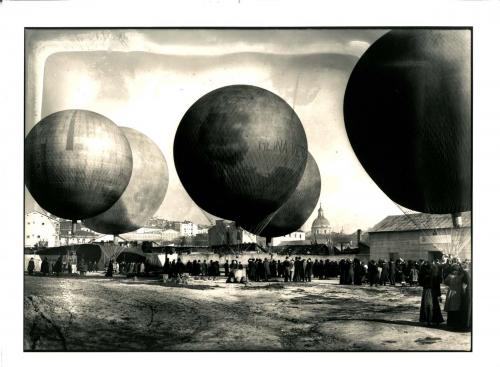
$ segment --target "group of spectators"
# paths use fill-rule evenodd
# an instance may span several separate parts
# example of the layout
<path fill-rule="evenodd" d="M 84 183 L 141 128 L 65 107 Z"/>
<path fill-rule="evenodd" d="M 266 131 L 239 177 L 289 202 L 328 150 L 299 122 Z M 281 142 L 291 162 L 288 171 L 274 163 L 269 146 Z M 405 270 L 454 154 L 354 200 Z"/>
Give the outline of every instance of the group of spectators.
<path fill-rule="evenodd" d="M 300 257 L 291 258 L 287 257 L 283 260 L 250 258 L 245 266 L 238 260 L 226 261 L 221 267 L 218 261 L 189 260 L 185 265 L 179 257 L 176 261 L 170 261 L 167 257 L 163 267 L 162 272 L 172 278 L 182 277 L 186 274 L 207 278 L 226 277 L 228 282 L 267 281 L 278 278 L 283 278 L 285 282 L 311 282 L 312 278 L 321 279 L 339 278 L 340 285 L 356 285 L 369 284 L 370 286 L 389 285 L 413 286 L 418 285 L 422 287 L 422 294 L 419 321 L 428 325 L 438 325 L 444 322 L 440 305 L 442 299 L 441 284 L 448 286 L 444 308 L 447 313 L 447 324 L 449 328 L 457 330 L 468 330 L 471 326 L 471 296 L 470 263 L 452 259 L 444 261 L 406 261 L 402 259 L 392 260 L 372 260 L 365 264 L 358 259 L 342 259 L 338 262 L 327 259 L 313 260 Z M 148 273 L 145 262 L 129 263 L 122 262 L 116 263 L 112 258 L 107 265 L 106 276 L 111 277 L 114 273 L 135 274 Z M 70 260 L 64 263 L 61 255 L 54 264 L 50 264 L 46 256 L 41 262 L 41 273 L 46 276 L 52 273 L 57 276 L 64 272 L 73 273 L 73 266 Z M 95 262 L 77 263 L 77 271 L 96 271 L 98 266 Z M 28 264 L 28 274 L 33 276 L 35 265 L 32 257 Z"/>
<path fill-rule="evenodd" d="M 195 260 L 191 261 L 190 259 L 185 265 L 182 261 L 181 258 L 177 258 L 177 261 L 170 261 L 167 257 L 163 266 L 163 273 L 168 274 L 169 278 L 181 276 L 186 273 L 192 276 L 201 276 L 211 278 L 217 277 L 221 276 L 220 265 L 218 261 L 210 260 L 207 264 L 207 261 Z"/>
<path fill-rule="evenodd" d="M 60 256 L 55 263 L 51 264 L 46 256 L 42 261 L 40 271 L 43 276 L 47 276 L 51 274 L 55 274 L 57 276 L 64 272 L 71 274 L 73 271 L 73 267 L 70 261 L 63 263 L 63 258 L 64 257 Z M 35 262 L 33 257 L 29 260 L 27 269 L 29 275 L 33 275 L 35 268 Z"/>
<path fill-rule="evenodd" d="M 470 330 L 472 317 L 471 308 L 472 297 L 471 296 L 471 288 L 470 263 L 466 262 L 462 263 L 455 259 L 444 262 L 434 261 L 432 262 L 424 261 L 419 264 L 418 277 L 418 284 L 423 288 L 422 292 L 419 321 L 425 324 L 437 326 L 444 322 L 440 305 L 442 301 L 441 284 L 443 283 L 447 286 L 446 299 L 444 305 L 444 309 L 447 313 L 447 325 L 450 329 L 462 331 Z"/>

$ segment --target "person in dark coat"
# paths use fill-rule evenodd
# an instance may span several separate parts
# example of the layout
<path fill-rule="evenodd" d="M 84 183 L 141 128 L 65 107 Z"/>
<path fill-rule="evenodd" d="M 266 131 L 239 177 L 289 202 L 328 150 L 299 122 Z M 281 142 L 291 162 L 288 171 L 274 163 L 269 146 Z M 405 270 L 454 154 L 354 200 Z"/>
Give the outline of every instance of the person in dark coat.
<path fill-rule="evenodd" d="M 180 258 L 178 258 L 176 263 L 175 266 L 175 271 L 177 276 L 182 277 L 182 276 L 185 272 L 185 266 Z"/>
<path fill-rule="evenodd" d="M 363 269 L 361 264 L 360 263 L 359 259 L 355 258 L 353 261 L 354 278 L 353 281 L 354 285 L 361 285 L 362 283 L 363 273 Z"/>
<path fill-rule="evenodd" d="M 298 281 L 299 269 L 298 270 L 299 265 L 299 261 L 298 257 L 295 257 L 295 260 L 293 261 L 294 267 L 294 272 L 292 278 L 293 282 L 297 282 Z"/>
<path fill-rule="evenodd" d="M 215 276 L 218 277 L 221 275 L 220 272 L 220 265 L 219 261 L 216 260 L 214 263 L 215 271 Z"/>
<path fill-rule="evenodd" d="M 168 257 L 165 257 L 165 262 L 163 266 L 163 274 L 169 274 L 170 265 L 170 261 L 169 261 Z"/>
<path fill-rule="evenodd" d="M 49 274 L 49 265 L 47 257 L 45 257 L 42 262 L 41 265 L 41 271 L 44 276 Z"/>
<path fill-rule="evenodd" d="M 437 275 L 436 271 L 432 269 L 429 263 L 424 263 L 419 274 L 419 285 L 423 288 L 421 301 L 419 322 L 425 323 L 429 326 L 432 324 L 438 325 L 444 321 L 441 312 L 439 304 L 439 298 L 441 294 L 438 286 L 436 286 Z"/>
<path fill-rule="evenodd" d="M 287 256 L 283 263 L 284 281 L 285 282 L 289 282 L 290 280 L 290 268 L 291 264 L 289 260 L 289 257 Z"/>
<path fill-rule="evenodd" d="M 277 274 L 277 267 L 276 260 L 272 259 L 269 264 L 270 270 L 270 277 L 275 278 L 276 278 Z"/>
<path fill-rule="evenodd" d="M 68 274 L 72 274 L 72 263 L 70 258 L 69 260 L 68 258 L 67 267 Z"/>
<path fill-rule="evenodd" d="M 257 262 L 257 281 L 260 281 L 265 279 L 266 269 L 265 271 L 265 266 L 262 260 L 263 259 L 258 259 Z"/>
<path fill-rule="evenodd" d="M 202 276 L 206 276 L 208 272 L 208 267 L 205 259 L 201 265 L 201 274 Z"/>
<path fill-rule="evenodd" d="M 318 259 L 315 259 L 314 263 L 312 265 L 312 273 L 314 278 L 318 278 L 318 266 L 319 264 Z"/>
<path fill-rule="evenodd" d="M 341 285 L 345 284 L 346 282 L 346 263 L 345 259 L 341 259 L 339 263 L 340 278 L 339 283 Z"/>
<path fill-rule="evenodd" d="M 207 275 L 210 277 L 214 276 L 215 271 L 214 270 L 214 265 L 212 260 L 210 260 L 208 265 L 207 268 Z"/>
<path fill-rule="evenodd" d="M 442 272 L 443 282 L 451 272 L 452 268 L 451 270 L 452 267 L 449 259 L 448 258 L 444 264 L 443 264 L 442 268 Z"/>
<path fill-rule="evenodd" d="M 304 260 L 300 257 L 298 257 L 297 281 L 302 282 L 306 281 L 305 280 L 305 264 Z"/>
<path fill-rule="evenodd" d="M 352 262 L 349 258 L 346 262 L 346 284 L 348 285 L 352 285 L 354 280 L 354 267 Z"/>
<path fill-rule="evenodd" d="M 195 260 L 193 264 L 194 275 L 197 276 L 199 276 L 201 273 L 201 260 Z"/>
<path fill-rule="evenodd" d="M 229 276 L 229 264 L 227 258 L 224 264 L 224 276 L 227 277 Z"/>
<path fill-rule="evenodd" d="M 106 277 L 113 277 L 113 260 L 112 257 L 109 261 L 106 273 L 105 274 Z"/>
<path fill-rule="evenodd" d="M 371 260 L 368 264 L 368 280 L 371 286 L 375 285 L 378 286 L 378 269 L 375 263 L 375 260 Z"/>
<path fill-rule="evenodd" d="M 463 270 L 459 264 L 452 264 L 451 271 L 444 282 L 448 287 L 444 309 L 447 313 L 447 326 L 453 330 L 464 330 L 467 321 L 463 316 L 463 307 L 462 303 L 464 299 L 464 280 L 465 276 Z"/>
<path fill-rule="evenodd" d="M 324 264 L 324 269 L 323 276 L 324 274 L 324 279 L 330 279 L 328 278 L 332 277 L 332 262 L 328 259 L 327 258 Z"/>
<path fill-rule="evenodd" d="M 284 277 L 283 262 L 282 264 L 280 260 L 278 260 L 277 263 L 277 276 L 280 278 Z"/>
<path fill-rule="evenodd" d="M 337 278 L 339 275 L 339 265 L 337 261 L 333 261 L 332 264 L 332 277 Z"/>
<path fill-rule="evenodd" d="M 319 280 L 320 279 L 324 279 L 324 264 L 323 260 L 320 260 L 318 264 L 317 271 Z"/>
<path fill-rule="evenodd" d="M 62 256 L 60 256 L 57 260 L 53 267 L 53 272 L 56 273 L 56 276 L 60 276 L 59 275 L 62 271 Z"/>
<path fill-rule="evenodd" d="M 270 268 L 270 264 L 266 257 L 263 262 L 264 271 L 263 276 L 264 281 L 269 281 L 269 278 L 271 274 Z"/>
<path fill-rule="evenodd" d="M 313 274 L 313 264 L 311 259 L 309 258 L 306 263 L 305 274 L 305 281 L 307 282 L 311 282 Z"/>
<path fill-rule="evenodd" d="M 29 261 L 28 266 L 27 268 L 28 272 L 29 275 L 33 275 L 34 270 L 35 268 L 35 264 L 33 256 Z"/>
<path fill-rule="evenodd" d="M 379 282 L 380 285 L 384 285 L 384 287 L 389 280 L 389 267 L 387 262 L 382 260 L 381 263 L 381 267 L 382 269 Z"/>
<path fill-rule="evenodd" d="M 394 286 L 395 284 L 396 278 L 395 280 L 396 273 L 396 269 L 394 261 L 391 259 L 389 262 L 388 266 L 389 268 L 389 280 L 390 284 Z"/>

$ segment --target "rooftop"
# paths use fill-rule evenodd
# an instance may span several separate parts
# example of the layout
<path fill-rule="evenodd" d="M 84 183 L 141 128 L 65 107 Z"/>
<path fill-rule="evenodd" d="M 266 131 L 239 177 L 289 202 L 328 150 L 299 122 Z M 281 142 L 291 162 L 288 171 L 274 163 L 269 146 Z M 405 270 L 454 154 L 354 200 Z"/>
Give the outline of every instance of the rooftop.
<path fill-rule="evenodd" d="M 368 231 L 369 233 L 378 232 L 411 231 L 427 229 L 444 229 L 453 228 L 453 226 L 451 214 L 438 214 L 416 213 L 414 214 L 400 215 L 388 216 Z M 471 227 L 471 212 L 464 212 L 462 215 L 462 227 Z"/>

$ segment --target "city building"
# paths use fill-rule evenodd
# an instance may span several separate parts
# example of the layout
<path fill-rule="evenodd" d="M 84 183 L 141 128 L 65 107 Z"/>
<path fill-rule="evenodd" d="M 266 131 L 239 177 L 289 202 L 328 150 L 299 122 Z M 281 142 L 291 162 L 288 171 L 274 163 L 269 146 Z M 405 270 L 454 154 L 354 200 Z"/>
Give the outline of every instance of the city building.
<path fill-rule="evenodd" d="M 306 241 L 306 237 L 304 232 L 300 230 L 297 231 L 283 236 L 277 237 L 275 237 L 271 239 L 271 246 L 275 246 L 287 244 L 294 244 L 303 243 Z M 307 243 L 310 244 L 309 240 Z"/>
<path fill-rule="evenodd" d="M 370 259 L 394 259 L 401 258 L 411 260 L 417 260 L 421 259 L 428 260 L 438 259 L 444 256 L 457 257 L 461 259 L 471 259 L 471 212 L 464 212 L 460 225 L 454 225 L 451 214 L 428 214 L 422 213 L 393 216 L 388 216 L 369 230 L 368 244 L 370 248 Z"/>
<path fill-rule="evenodd" d="M 138 230 L 120 235 L 124 239 L 128 241 L 141 242 L 171 242 L 180 237 L 180 233 L 177 231 L 172 229 L 150 228 L 140 228 Z"/>
<path fill-rule="evenodd" d="M 60 224 L 58 220 L 46 214 L 37 211 L 33 211 L 25 215 L 25 234 L 24 243 L 25 247 L 52 247 L 60 245 L 59 235 L 60 229 Z"/>
<path fill-rule="evenodd" d="M 166 229 L 161 232 L 162 237 L 162 241 L 173 241 L 178 238 L 180 237 L 180 232 L 173 229 Z"/>
<path fill-rule="evenodd" d="M 79 244 L 90 243 L 100 236 L 101 234 L 94 231 L 84 226 L 81 222 L 77 222 L 75 226 L 75 233 L 72 232 L 72 221 L 68 220 L 60 220 L 60 231 L 59 235 L 60 241 L 60 245 L 66 245 Z"/>
<path fill-rule="evenodd" d="M 198 232 L 198 228 L 197 224 L 187 221 L 185 221 L 179 224 L 179 228 L 180 236 L 183 237 L 195 237 Z"/>
<path fill-rule="evenodd" d="M 332 232 L 332 228 L 328 219 L 324 216 L 324 212 L 320 203 L 320 206 L 318 210 L 318 214 L 317 218 L 313 221 L 311 228 L 311 234 L 312 236 L 316 235 L 327 235 L 331 233 Z"/>
<path fill-rule="evenodd" d="M 246 243 L 256 243 L 258 237 L 241 228 L 237 228 L 234 222 L 230 221 L 222 220 L 216 220 L 215 225 L 208 229 L 208 241 L 210 246 L 219 245 L 232 245 Z"/>

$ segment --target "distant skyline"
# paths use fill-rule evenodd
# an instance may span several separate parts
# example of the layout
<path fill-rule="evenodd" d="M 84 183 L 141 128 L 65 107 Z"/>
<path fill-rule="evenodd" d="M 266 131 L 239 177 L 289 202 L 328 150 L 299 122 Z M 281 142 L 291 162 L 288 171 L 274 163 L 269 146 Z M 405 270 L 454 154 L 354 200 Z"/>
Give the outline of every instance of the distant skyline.
<path fill-rule="evenodd" d="M 176 128 L 185 112 L 197 99 L 214 89 L 230 84 L 251 84 L 267 89 L 280 96 L 293 106 L 305 128 L 310 151 L 317 161 L 322 177 L 322 190 L 320 198 L 325 214 L 335 231 L 353 232 L 359 228 L 366 230 L 388 215 L 402 214 L 401 210 L 380 190 L 363 169 L 352 150 L 345 131 L 342 110 L 344 90 L 353 67 L 365 49 L 387 31 L 378 29 L 229 30 L 65 30 L 28 30 L 26 34 L 26 52 L 27 62 L 26 133 L 42 118 L 56 111 L 74 108 L 93 110 L 110 118 L 118 125 L 137 129 L 151 138 L 162 150 L 169 168 L 169 185 L 166 197 L 155 216 L 171 220 L 187 220 L 206 225 L 212 217 L 198 208 L 185 191 L 175 171 L 172 149 Z M 307 232 L 317 214 L 318 205 L 303 227 Z M 25 189 L 27 210 L 33 207 L 33 199 Z"/>

